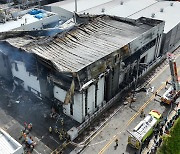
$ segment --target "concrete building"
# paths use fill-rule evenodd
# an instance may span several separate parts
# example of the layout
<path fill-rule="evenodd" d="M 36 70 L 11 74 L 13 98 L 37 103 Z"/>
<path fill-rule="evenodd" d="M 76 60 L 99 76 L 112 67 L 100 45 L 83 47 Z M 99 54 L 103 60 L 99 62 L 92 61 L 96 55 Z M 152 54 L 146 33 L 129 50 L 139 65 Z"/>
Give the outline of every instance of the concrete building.
<path fill-rule="evenodd" d="M 0 153 L 3 154 L 22 154 L 24 153 L 23 146 L 20 144 L 7 133 L 3 130 L 1 128 L 0 130 Z"/>
<path fill-rule="evenodd" d="M 0 32 L 15 31 L 27 31 L 45 29 L 43 28 L 51 27 L 51 25 L 59 24 L 59 17 L 57 14 L 40 9 L 30 9 L 21 11 L 13 12 L 12 12 L 10 8 L 5 8 L 7 9 L 1 9 L 0 12 Z"/>
<path fill-rule="evenodd" d="M 180 44 L 180 6 L 180 2 L 176 1 L 159 1 L 159 2 L 152 5 L 144 9 L 129 16 L 128 17 L 133 19 L 137 19 L 142 16 L 149 18 L 151 18 L 165 21 L 165 25 L 163 35 L 162 45 L 161 49 L 161 53 L 163 54 L 165 53 L 174 51 Z"/>
<path fill-rule="evenodd" d="M 12 50 L 9 50 L 15 54 L 11 54 L 10 62 L 12 70 L 13 79 L 27 90 L 31 91 L 40 97 L 44 96 L 49 97 L 54 97 L 62 106 L 64 113 L 81 123 L 86 119 L 97 112 L 111 100 L 129 83 L 134 83 L 136 78 L 148 71 L 150 65 L 158 59 L 164 23 L 163 21 L 145 18 L 141 18 L 137 20 L 130 20 L 126 18 L 123 18 L 107 16 L 87 17 L 86 16 L 77 18 L 77 22 L 82 21 L 86 23 L 75 27 L 67 32 L 58 35 L 52 38 L 48 38 L 38 39 L 27 36 L 7 39 L 4 43 Z M 5 45 L 3 50 L 3 48 L 0 49 L 5 51 Z"/>
<path fill-rule="evenodd" d="M 75 0 L 65 0 L 67 1 L 62 1 L 46 5 L 45 7 L 44 5 L 44 9 L 59 14 L 60 19 L 64 21 L 68 21 L 67 20 L 72 18 L 74 16 L 74 12 L 81 12 L 95 7 L 109 2 L 113 0 L 93 0 L 89 1 L 85 0 L 77 0 L 77 5 L 75 5 Z"/>
<path fill-rule="evenodd" d="M 133 19 L 137 19 L 141 17 L 153 18 L 156 19 L 165 21 L 165 25 L 163 35 L 163 39 L 162 43 L 161 52 L 162 54 L 173 51 L 176 48 L 180 45 L 180 30 L 179 26 L 180 22 L 180 2 L 176 1 L 167 1 L 147 0 L 140 0 L 118 1 L 114 0 L 104 4 L 98 5 L 98 6 L 87 9 L 80 12 L 78 12 L 82 14 L 84 13 L 95 14 L 93 15 L 99 14 L 103 14 L 121 17 L 124 17 Z"/>

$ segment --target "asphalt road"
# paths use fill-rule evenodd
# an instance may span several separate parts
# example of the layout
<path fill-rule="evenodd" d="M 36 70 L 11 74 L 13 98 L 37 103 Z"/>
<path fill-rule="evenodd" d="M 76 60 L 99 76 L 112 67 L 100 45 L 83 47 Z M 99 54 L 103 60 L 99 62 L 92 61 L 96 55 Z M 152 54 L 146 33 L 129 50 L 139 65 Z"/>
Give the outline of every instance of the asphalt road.
<path fill-rule="evenodd" d="M 119 112 L 93 137 L 92 137 L 91 141 L 83 151 L 82 153 L 85 154 L 134 154 L 139 152 L 127 145 L 127 143 L 128 135 L 127 130 L 132 130 L 142 119 L 139 114 L 142 109 L 144 109 L 145 114 L 148 114 L 150 110 L 155 109 L 162 113 L 166 115 L 170 109 L 170 106 L 160 103 L 160 97 L 156 96 L 152 93 L 141 92 L 136 94 L 136 102 L 134 102 L 131 106 L 127 105 L 122 106 Z M 164 66 L 159 68 L 156 73 L 155 78 L 154 76 L 150 82 L 151 87 L 154 87 L 154 92 L 158 91 L 158 94 L 162 96 L 165 91 L 165 83 L 166 81 L 171 79 L 169 66 L 167 62 L 167 65 Z M 178 70 L 178 74 L 180 74 L 180 48 L 179 48 L 176 54 L 176 61 Z M 119 145 L 116 150 L 114 147 L 115 145 L 115 139 L 117 138 L 119 142 Z"/>

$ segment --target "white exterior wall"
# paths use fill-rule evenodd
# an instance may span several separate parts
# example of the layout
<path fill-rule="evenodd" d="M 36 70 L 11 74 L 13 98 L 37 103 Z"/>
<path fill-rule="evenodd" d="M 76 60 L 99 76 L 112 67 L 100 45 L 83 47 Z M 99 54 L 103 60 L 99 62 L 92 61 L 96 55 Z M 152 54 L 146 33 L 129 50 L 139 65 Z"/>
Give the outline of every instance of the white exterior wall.
<path fill-rule="evenodd" d="M 63 113 L 71 117 L 75 120 L 81 123 L 84 119 L 84 114 L 85 116 L 83 105 L 82 103 L 83 99 L 82 97 L 84 96 L 80 93 L 75 93 L 74 96 L 73 112 L 73 115 L 71 115 L 70 108 L 70 103 L 66 104 L 68 105 L 63 105 Z M 57 86 L 54 86 L 53 93 L 54 93 L 54 97 L 58 100 L 62 102 L 64 102 L 66 95 L 67 91 L 64 90 Z"/>
<path fill-rule="evenodd" d="M 54 86 L 53 93 L 54 93 L 54 97 L 58 100 L 62 102 L 64 102 L 66 95 L 67 91 L 64 90 L 57 86 Z M 66 104 L 68 105 L 63 105 L 63 113 L 64 113 L 69 116 L 70 116 L 70 104 Z"/>
<path fill-rule="evenodd" d="M 19 143 L 6 132 L 2 129 L 0 127 L 0 153 L 3 154 L 9 154 L 7 153 L 12 154 L 22 154 L 24 153 L 23 146 Z"/>
<path fill-rule="evenodd" d="M 34 89 L 34 90 L 31 91 L 35 93 L 36 94 L 37 94 L 36 90 L 37 91 L 40 93 L 40 84 L 38 79 L 37 81 L 37 77 L 31 74 L 28 74 L 30 73 L 26 71 L 26 68 L 23 62 L 15 61 L 17 63 L 18 71 L 16 71 L 15 67 L 15 63 L 12 63 L 12 75 L 24 81 L 24 85 L 23 85 L 25 90 L 28 90 L 28 86 Z M 36 91 L 34 91 L 35 89 Z"/>
<path fill-rule="evenodd" d="M 66 91 L 62 89 L 57 86 L 54 86 L 53 90 L 54 96 L 55 98 L 62 102 L 64 102 L 67 91 Z"/>
<path fill-rule="evenodd" d="M 121 84 L 122 83 L 124 79 L 125 73 L 121 71 L 121 74 L 119 76 L 119 84 Z"/>
<path fill-rule="evenodd" d="M 73 115 L 71 115 L 72 118 L 81 123 L 82 123 L 85 117 L 83 116 L 85 115 L 84 110 L 85 112 L 84 106 L 82 102 L 83 98 L 81 97 L 84 96 L 80 93 L 75 93 L 74 98 L 73 111 Z"/>
<path fill-rule="evenodd" d="M 49 7 L 50 7 L 51 12 L 57 13 L 58 14 L 60 19 L 64 21 L 66 21 L 72 18 L 73 16 L 73 12 L 71 12 L 62 8 L 57 6 L 44 6 L 44 8 L 49 10 Z"/>
<path fill-rule="evenodd" d="M 87 102 L 88 114 L 91 114 L 89 115 L 93 114 L 94 110 L 95 112 L 95 85 L 91 85 L 88 89 L 88 95 Z"/>
<path fill-rule="evenodd" d="M 26 30 L 27 31 L 34 30 L 38 29 L 38 30 L 42 28 L 44 26 L 42 25 L 47 25 L 51 23 L 58 22 L 59 20 L 59 16 L 57 15 L 52 15 L 52 16 L 44 18 L 32 23 L 23 25 L 23 26 L 13 29 L 14 30 Z"/>
<path fill-rule="evenodd" d="M 104 100 L 104 87 L 105 77 L 103 77 L 99 79 L 98 84 L 97 97 L 97 106 L 100 106 Z"/>

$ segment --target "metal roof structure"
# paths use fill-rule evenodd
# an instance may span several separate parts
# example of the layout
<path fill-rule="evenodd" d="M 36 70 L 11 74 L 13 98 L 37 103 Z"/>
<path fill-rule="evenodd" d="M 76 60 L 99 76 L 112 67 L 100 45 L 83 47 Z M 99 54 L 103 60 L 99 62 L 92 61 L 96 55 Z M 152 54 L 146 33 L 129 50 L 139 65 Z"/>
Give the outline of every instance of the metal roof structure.
<path fill-rule="evenodd" d="M 115 16 L 124 17 L 128 17 L 130 15 L 134 14 L 134 13 L 139 11 L 147 7 L 156 3 L 158 2 L 155 0 L 131 0 L 119 1 L 115 0 L 104 4 L 88 9 L 87 9 L 83 11 L 78 13 L 100 14 L 103 14 Z"/>
<path fill-rule="evenodd" d="M 6 41 L 13 46 L 21 49 L 27 51 L 25 52 L 33 53 L 41 57 L 46 60 L 51 62 L 56 69 L 61 72 L 77 72 L 81 70 L 89 65 L 114 52 L 118 50 L 132 41 L 138 37 L 145 32 L 152 28 L 155 25 L 147 24 L 143 23 L 139 20 L 140 21 L 126 21 L 127 19 L 115 17 L 105 16 L 97 16 L 90 21 L 86 24 L 82 24 L 65 33 L 60 34 L 53 38 L 45 38 L 37 40 L 37 38 L 27 37 L 20 37 L 7 39 Z M 141 20 L 146 20 L 146 17 Z"/>
<path fill-rule="evenodd" d="M 0 129 L 0 153 L 3 154 L 11 154 L 18 153 L 16 154 L 21 153 L 23 153 L 23 150 L 22 145 L 21 145 L 14 139 L 8 134 L 4 131 L 5 130 Z"/>
<path fill-rule="evenodd" d="M 135 13 L 128 17 L 134 19 L 138 19 L 138 18 L 143 16 L 144 17 L 156 19 L 165 21 L 164 33 L 168 33 L 171 29 L 180 23 L 180 2 L 176 1 L 160 1 L 142 10 Z"/>
<path fill-rule="evenodd" d="M 90 8 L 95 7 L 102 4 L 112 1 L 113 0 L 93 0 L 89 1 L 85 0 L 77 0 L 77 12 L 82 12 L 80 11 L 86 10 Z M 46 5 L 47 6 L 54 6 L 62 8 L 68 11 L 73 12 L 75 11 L 75 0 L 65 0 L 67 1 L 62 1 Z"/>
<path fill-rule="evenodd" d="M 154 128 L 152 127 L 156 124 L 157 120 L 157 119 L 150 115 L 147 115 L 144 120 L 143 120 L 134 128 L 132 132 L 130 132 L 132 136 L 136 137 L 140 142 L 143 138 L 148 132 L 151 128 Z"/>
<path fill-rule="evenodd" d="M 115 16 L 132 18 L 133 19 L 137 19 L 141 17 L 154 18 L 154 19 L 163 20 L 165 21 L 165 24 L 164 33 L 167 33 L 180 22 L 180 2 L 176 1 L 167 1 L 147 0 L 135 0 L 123 1 L 122 5 L 121 2 L 122 1 L 118 1 L 114 0 L 116 1 L 111 1 L 107 3 L 90 8 L 80 12 L 78 13 L 87 13 L 96 15 L 97 14 L 103 14 Z"/>

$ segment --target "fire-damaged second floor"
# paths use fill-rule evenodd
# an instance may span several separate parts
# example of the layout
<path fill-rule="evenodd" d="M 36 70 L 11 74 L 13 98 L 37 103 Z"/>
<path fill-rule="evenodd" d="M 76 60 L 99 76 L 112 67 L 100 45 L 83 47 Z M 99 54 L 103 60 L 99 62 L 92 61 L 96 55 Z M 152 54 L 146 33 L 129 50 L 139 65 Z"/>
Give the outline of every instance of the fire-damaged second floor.
<path fill-rule="evenodd" d="M 80 17 L 76 20 L 84 23 L 79 24 L 67 31 L 57 35 L 54 37 L 46 37 L 36 38 L 29 36 L 25 36 L 8 38 L 0 43 L 0 67 L 1 65 L 0 75 L 13 81 L 15 86 L 21 86 L 26 90 L 32 92 L 41 98 L 53 98 L 60 103 L 64 113 L 81 123 L 85 120 L 85 118 L 93 114 L 109 101 L 122 89 L 128 84 L 136 80 L 144 71 L 148 71 L 148 66 L 158 59 L 164 25 L 163 21 L 146 18 L 142 17 L 137 20 L 131 20 L 126 18 L 122 18 L 102 15 L 103 16 Z"/>

